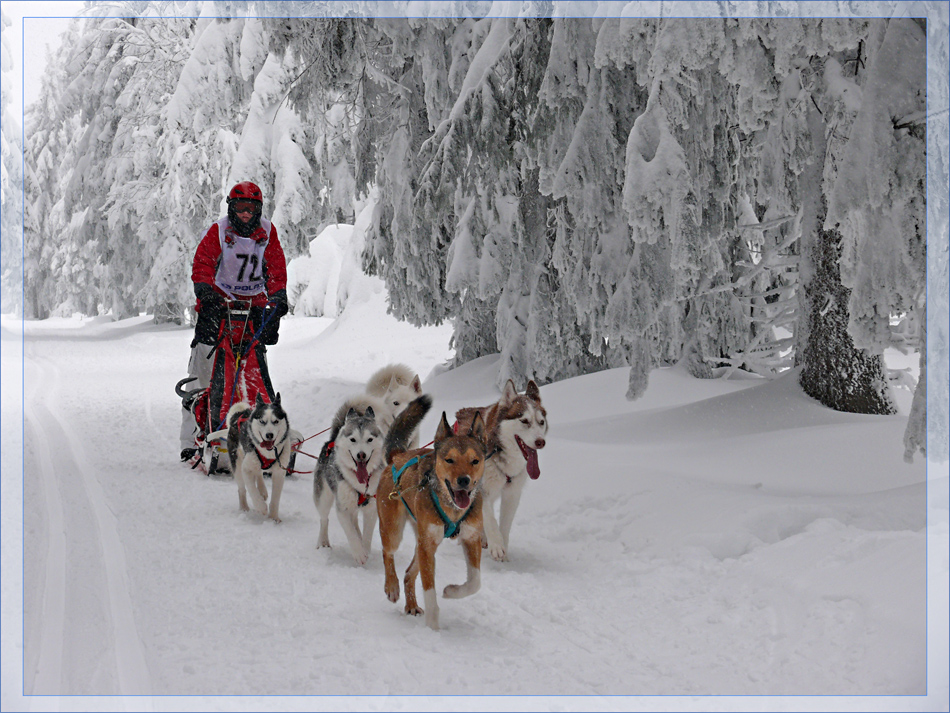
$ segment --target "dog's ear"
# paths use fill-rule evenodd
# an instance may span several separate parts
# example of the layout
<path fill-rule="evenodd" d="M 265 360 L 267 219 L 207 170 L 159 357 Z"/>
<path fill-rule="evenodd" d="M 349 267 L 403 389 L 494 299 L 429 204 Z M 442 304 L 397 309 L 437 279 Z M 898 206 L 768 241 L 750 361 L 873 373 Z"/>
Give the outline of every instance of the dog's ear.
<path fill-rule="evenodd" d="M 469 435 L 484 444 L 486 442 L 485 437 L 485 424 L 480 412 L 478 412 L 473 420 L 469 430 Z"/>
<path fill-rule="evenodd" d="M 257 393 L 255 406 L 259 407 L 265 405 L 265 403 L 262 394 L 259 392 Z"/>
<path fill-rule="evenodd" d="M 439 442 L 453 435 L 453 430 L 447 421 L 446 412 L 443 411 L 440 424 L 439 425 L 435 437 L 435 441 Z"/>
<path fill-rule="evenodd" d="M 417 373 L 414 377 L 411 383 L 411 386 L 415 393 L 422 395 L 421 382 L 419 377 Z"/>
<path fill-rule="evenodd" d="M 276 394 L 274 402 L 273 402 L 275 406 L 279 406 L 281 402 L 281 396 L 279 392 Z"/>
<path fill-rule="evenodd" d="M 354 407 L 350 407 L 345 416 L 345 421 L 350 421 L 359 418 L 359 413 Z"/>
<path fill-rule="evenodd" d="M 539 404 L 541 403 L 541 399 L 539 389 L 537 385 L 534 380 L 530 380 L 527 385 L 526 389 L 525 396 L 531 400 Z"/>
<path fill-rule="evenodd" d="M 399 384 L 397 379 L 394 374 L 391 379 L 387 388 L 387 392 L 390 393 L 394 391 L 398 388 Z"/>
<path fill-rule="evenodd" d="M 375 413 L 372 407 L 373 406 L 367 406 L 366 411 L 365 409 L 364 417 L 368 419 L 375 419 Z"/>
<path fill-rule="evenodd" d="M 512 379 L 508 379 L 503 390 L 501 401 L 504 406 L 506 407 L 512 404 L 518 396 L 518 392 Z"/>

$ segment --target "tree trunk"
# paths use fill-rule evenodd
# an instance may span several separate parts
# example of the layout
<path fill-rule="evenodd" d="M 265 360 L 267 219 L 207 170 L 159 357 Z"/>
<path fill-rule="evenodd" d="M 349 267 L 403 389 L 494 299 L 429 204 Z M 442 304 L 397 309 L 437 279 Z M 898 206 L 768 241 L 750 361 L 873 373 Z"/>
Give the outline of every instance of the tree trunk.
<path fill-rule="evenodd" d="M 801 367 L 799 381 L 805 393 L 829 408 L 845 412 L 888 415 L 896 413 L 886 380 L 883 358 L 856 348 L 847 329 L 849 320 L 848 303 L 850 291 L 841 284 L 839 261 L 841 237 L 838 232 L 823 229 L 826 212 L 826 201 L 822 191 L 822 176 L 826 153 L 825 122 L 817 110 L 813 107 L 808 118 L 814 159 L 801 176 L 805 197 L 802 224 L 801 253 L 803 286 L 799 347 L 795 362 Z"/>
<path fill-rule="evenodd" d="M 805 392 L 826 406 L 839 411 L 869 414 L 895 414 L 896 410 L 890 397 L 882 357 L 856 348 L 847 330 L 849 318 L 847 307 L 850 291 L 841 285 L 838 261 L 839 257 L 840 235 L 834 231 L 819 230 L 811 255 L 814 272 L 813 277 L 804 287 L 804 298 L 807 308 L 802 318 L 808 321 L 808 338 L 801 356 L 800 384 Z"/>

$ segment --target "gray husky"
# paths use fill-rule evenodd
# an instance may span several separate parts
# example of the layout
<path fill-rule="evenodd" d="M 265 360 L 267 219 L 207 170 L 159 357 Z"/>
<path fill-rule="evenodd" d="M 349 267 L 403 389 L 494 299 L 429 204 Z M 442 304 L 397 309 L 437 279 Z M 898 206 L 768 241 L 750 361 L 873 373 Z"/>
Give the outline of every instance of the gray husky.
<path fill-rule="evenodd" d="M 226 421 L 228 430 L 227 445 L 231 469 L 238 486 L 240 510 L 249 511 L 247 496 L 249 491 L 255 510 L 280 523 L 278 510 L 281 493 L 292 452 L 289 423 L 286 414 L 281 406 L 279 393 L 272 404 L 265 403 L 259 393 L 254 407 L 243 401 L 236 404 L 229 410 Z M 264 478 L 265 472 L 271 474 L 272 488 L 269 510 L 266 502 L 268 497 Z"/>
<path fill-rule="evenodd" d="M 380 400 L 367 395 L 352 397 L 339 408 L 332 422 L 330 439 L 321 450 L 313 475 L 313 498 L 320 515 L 320 532 L 318 547 L 329 547 L 328 524 L 330 507 L 335 500 L 338 517 L 345 533 L 353 556 L 358 564 L 363 565 L 367 560 L 377 519 L 377 509 L 374 501 L 385 459 L 383 449 L 385 434 L 376 420 L 381 408 Z M 361 532 L 358 522 L 358 513 L 363 511 L 363 527 Z"/>

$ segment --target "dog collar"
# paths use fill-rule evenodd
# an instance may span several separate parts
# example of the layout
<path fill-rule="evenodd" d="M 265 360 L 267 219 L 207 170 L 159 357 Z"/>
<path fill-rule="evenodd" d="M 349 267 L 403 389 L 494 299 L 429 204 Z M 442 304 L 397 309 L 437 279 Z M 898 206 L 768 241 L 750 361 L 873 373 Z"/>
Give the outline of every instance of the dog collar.
<path fill-rule="evenodd" d="M 461 523 L 467 518 L 471 511 L 471 503 L 458 521 L 451 520 L 444 511 L 433 488 L 429 488 L 430 496 L 435 507 L 443 522 L 444 528 L 444 538 L 450 538 L 455 537 L 458 533 Z"/>

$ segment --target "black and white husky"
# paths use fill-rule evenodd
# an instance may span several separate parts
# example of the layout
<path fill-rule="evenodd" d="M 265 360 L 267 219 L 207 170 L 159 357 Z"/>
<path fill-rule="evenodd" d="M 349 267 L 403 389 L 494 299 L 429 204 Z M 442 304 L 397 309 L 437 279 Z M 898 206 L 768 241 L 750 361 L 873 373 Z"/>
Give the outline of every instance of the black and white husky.
<path fill-rule="evenodd" d="M 313 474 L 313 498 L 320 515 L 320 532 L 318 547 L 329 547 L 328 526 L 330 508 L 335 500 L 338 517 L 345 533 L 354 559 L 362 566 L 367 561 L 377 520 L 377 508 L 374 500 L 385 461 L 383 449 L 385 434 L 376 418 L 382 407 L 378 399 L 367 395 L 361 395 L 350 399 L 339 408 L 332 422 L 330 439 L 322 449 Z M 358 520 L 360 510 L 363 514 L 363 526 L 361 531 Z"/>
<path fill-rule="evenodd" d="M 243 401 L 236 404 L 229 410 L 226 421 L 228 431 L 227 444 L 231 470 L 238 485 L 239 503 L 241 511 L 249 511 L 247 494 L 249 491 L 255 510 L 279 523 L 279 502 L 292 451 L 291 433 L 287 416 L 280 403 L 279 393 L 272 404 L 266 404 L 259 393 L 254 407 Z M 271 475 L 272 485 L 269 509 L 267 505 L 268 495 L 264 479 L 265 472 Z"/>

